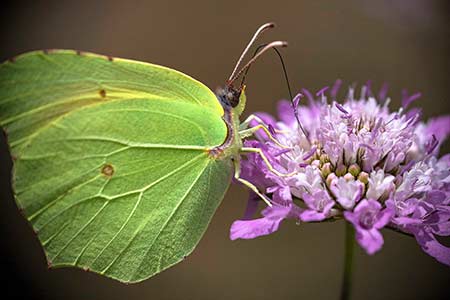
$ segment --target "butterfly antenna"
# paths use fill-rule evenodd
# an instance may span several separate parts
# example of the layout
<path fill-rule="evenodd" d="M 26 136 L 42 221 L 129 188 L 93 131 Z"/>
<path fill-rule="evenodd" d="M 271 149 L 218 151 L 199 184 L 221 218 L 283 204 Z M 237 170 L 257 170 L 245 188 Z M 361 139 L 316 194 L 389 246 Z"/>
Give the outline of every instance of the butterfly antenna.
<path fill-rule="evenodd" d="M 275 41 L 266 45 L 251 59 L 237 72 L 234 73 L 236 74 L 227 81 L 228 85 L 232 85 L 235 80 L 245 71 L 264 53 L 268 50 L 272 48 L 279 47 L 285 47 L 289 44 L 285 41 Z"/>
<path fill-rule="evenodd" d="M 229 82 L 233 78 L 238 69 L 239 66 L 247 53 L 258 37 L 266 30 L 275 27 L 275 23 L 271 22 L 269 23 L 263 24 L 263 25 L 259 27 L 246 47 L 239 58 L 228 80 Z"/>
<path fill-rule="evenodd" d="M 271 48 L 275 51 L 279 58 L 283 71 L 288 90 L 291 103 L 297 123 L 299 127 L 309 142 L 309 136 L 307 133 L 304 129 L 299 119 L 298 114 L 298 103 L 294 103 L 294 98 L 292 92 L 288 75 L 287 69 L 282 56 L 280 52 L 277 48 Z M 250 69 L 250 66 L 248 66 L 243 75 L 240 86 L 244 86 L 246 77 Z M 269 44 L 263 44 L 259 46 L 258 46 L 253 54 L 252 58 L 254 58 L 260 50 L 262 48 L 268 45 Z"/>

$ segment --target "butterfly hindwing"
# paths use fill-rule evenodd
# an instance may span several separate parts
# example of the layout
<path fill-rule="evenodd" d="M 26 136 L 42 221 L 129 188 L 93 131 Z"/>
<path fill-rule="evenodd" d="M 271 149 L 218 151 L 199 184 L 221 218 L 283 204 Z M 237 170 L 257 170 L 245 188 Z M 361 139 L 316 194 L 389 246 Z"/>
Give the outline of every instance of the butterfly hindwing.
<path fill-rule="evenodd" d="M 50 53 L 33 52 L 0 66 L 0 123 L 8 134 L 11 153 L 14 159 L 13 184 L 17 203 L 33 226 L 52 266 L 78 266 L 126 282 L 141 281 L 180 261 L 191 252 L 201 237 L 230 182 L 232 168 L 229 160 L 217 160 L 209 156 L 208 149 L 220 144 L 226 139 L 227 129 L 222 119 L 223 111 L 212 92 L 199 82 L 181 73 L 159 66 L 68 51 L 55 51 Z"/>

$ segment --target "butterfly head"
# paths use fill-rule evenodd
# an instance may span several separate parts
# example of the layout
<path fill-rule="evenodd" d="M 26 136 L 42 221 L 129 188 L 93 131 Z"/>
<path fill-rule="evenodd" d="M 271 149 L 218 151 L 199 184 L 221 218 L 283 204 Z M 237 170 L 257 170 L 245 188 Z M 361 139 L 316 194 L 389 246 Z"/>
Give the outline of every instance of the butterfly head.
<path fill-rule="evenodd" d="M 230 85 L 225 85 L 225 87 L 221 87 L 216 90 L 216 95 L 223 108 L 231 107 L 233 108 L 235 107 L 239 104 L 239 100 L 242 90 L 241 88 L 237 89 Z"/>
<path fill-rule="evenodd" d="M 245 103 L 245 95 L 244 91 L 246 86 L 242 86 L 236 89 L 233 85 L 227 84 L 223 87 L 221 87 L 216 90 L 216 96 L 224 109 L 225 110 L 233 109 L 239 116 L 244 109 Z"/>

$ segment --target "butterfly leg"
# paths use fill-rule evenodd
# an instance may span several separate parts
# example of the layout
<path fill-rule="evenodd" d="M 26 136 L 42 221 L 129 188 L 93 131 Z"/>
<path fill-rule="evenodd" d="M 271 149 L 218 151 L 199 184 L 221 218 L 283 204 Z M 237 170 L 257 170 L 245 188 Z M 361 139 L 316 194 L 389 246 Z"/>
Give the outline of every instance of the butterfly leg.
<path fill-rule="evenodd" d="M 274 137 L 269 129 L 268 130 L 268 125 L 264 123 L 264 121 L 257 116 L 255 115 L 250 115 L 242 124 L 241 122 L 239 134 L 241 138 L 242 139 L 243 139 L 252 135 L 257 131 L 261 129 L 265 132 L 269 139 L 275 143 L 275 144 L 281 148 L 288 149 L 292 148 L 290 147 L 282 144 Z M 252 120 L 256 120 L 259 124 L 253 127 L 248 128 L 248 126 Z M 274 129 L 275 133 L 279 132 L 281 132 L 275 129 Z"/>
<path fill-rule="evenodd" d="M 266 196 L 259 191 L 257 187 L 248 181 L 240 177 L 240 164 L 238 160 L 233 160 L 235 172 L 234 174 L 234 178 L 239 182 L 243 184 L 253 191 L 254 192 L 270 207 L 272 207 L 271 200 Z"/>
<path fill-rule="evenodd" d="M 266 127 L 268 127 L 268 123 L 267 125 L 261 118 L 256 115 L 252 114 L 253 115 L 249 115 L 244 121 L 240 123 L 239 128 L 240 130 L 244 130 L 249 128 L 249 124 L 253 121 L 255 121 L 259 124 L 263 125 Z M 274 129 L 276 133 L 286 133 L 289 131 L 283 130 Z"/>
<path fill-rule="evenodd" d="M 275 143 L 275 144 L 281 148 L 286 149 L 291 149 L 292 147 L 287 146 L 280 143 L 272 134 L 267 127 L 262 124 L 260 124 L 253 127 L 243 130 L 239 132 L 241 139 L 243 139 L 252 135 L 257 131 L 260 129 L 261 129 L 265 132 L 269 139 Z"/>
<path fill-rule="evenodd" d="M 289 177 L 298 174 L 298 172 L 284 173 L 282 173 L 276 170 L 270 162 L 267 157 L 264 153 L 260 148 L 244 147 L 241 148 L 241 153 L 256 153 L 260 155 L 270 172 L 280 177 Z"/>
<path fill-rule="evenodd" d="M 259 117 L 253 114 L 249 115 L 244 121 L 240 123 L 239 129 L 242 130 L 244 130 L 248 128 L 250 123 L 253 121 L 255 121 L 259 123 L 267 126 L 267 124 Z"/>

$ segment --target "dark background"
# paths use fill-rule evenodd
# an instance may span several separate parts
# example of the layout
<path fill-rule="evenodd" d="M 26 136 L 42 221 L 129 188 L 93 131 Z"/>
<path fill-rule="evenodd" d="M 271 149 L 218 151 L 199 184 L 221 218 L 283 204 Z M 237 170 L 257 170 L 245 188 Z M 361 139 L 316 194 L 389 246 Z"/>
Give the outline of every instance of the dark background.
<path fill-rule="evenodd" d="M 419 105 L 423 106 L 425 118 L 449 112 L 449 11 L 448 0 L 371 1 L 367 0 L 339 1 L 325 0 L 303 1 L 158 1 L 16 1 L 2 4 L 0 22 L 0 60 L 34 49 L 53 48 L 78 49 L 165 65 L 187 73 L 214 89 L 228 78 L 235 61 L 257 27 L 266 21 L 275 21 L 279 27 L 266 35 L 264 41 L 278 39 L 289 40 L 290 46 L 283 52 L 294 90 L 307 87 L 315 91 L 341 77 L 346 85 L 372 80 L 376 89 L 384 82 L 390 83 L 391 108 L 398 108 L 401 88 L 424 93 Z M 247 192 L 242 186 L 232 186 L 198 247 L 187 260 L 151 279 L 135 285 L 124 285 L 109 279 L 75 269 L 48 270 L 43 253 L 34 234 L 16 208 L 9 185 L 11 165 L 5 141 L 0 137 L 0 247 L 2 298 L 25 296 L 29 299 L 324 299 L 338 299 L 342 271 L 344 223 L 295 225 L 293 221 L 286 221 L 278 232 L 270 236 L 248 241 L 229 241 L 229 225 L 243 214 Z M 368 256 L 358 246 L 354 279 L 354 299 L 443 299 L 450 295 L 450 269 L 422 252 L 414 239 L 384 230 L 385 246 L 375 256 Z M 276 56 L 269 53 L 251 69 L 247 88 L 248 103 L 246 113 L 262 110 L 275 113 L 276 101 L 287 96 L 286 86 Z M 447 143 L 443 151 L 450 150 Z"/>

